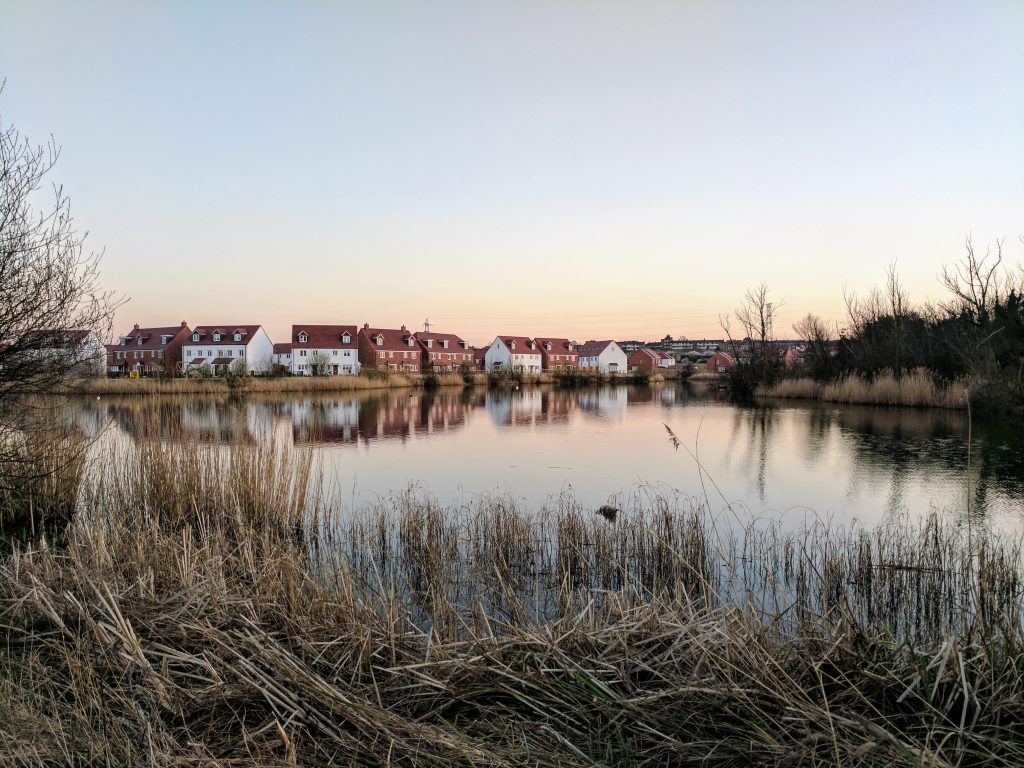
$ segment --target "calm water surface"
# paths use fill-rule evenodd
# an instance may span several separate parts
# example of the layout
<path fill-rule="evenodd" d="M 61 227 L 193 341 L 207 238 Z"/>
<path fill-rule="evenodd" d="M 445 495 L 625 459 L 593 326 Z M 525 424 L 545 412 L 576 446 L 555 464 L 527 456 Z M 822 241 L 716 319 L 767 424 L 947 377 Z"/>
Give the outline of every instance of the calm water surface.
<path fill-rule="evenodd" d="M 810 516 L 874 524 L 890 513 L 924 514 L 934 508 L 961 517 L 968 506 L 998 525 L 1019 527 L 1024 518 L 1024 437 L 1019 429 L 988 423 L 973 423 L 969 465 L 967 415 L 959 412 L 785 403 L 747 407 L 735 406 L 713 389 L 687 384 L 574 390 L 532 389 L 520 391 L 389 391 L 343 395 L 154 398 L 83 400 L 74 405 L 78 417 L 92 424 L 110 423 L 116 439 L 268 440 L 278 437 L 314 447 L 336 489 L 354 506 L 392 495 L 411 486 L 443 503 L 462 502 L 484 493 L 501 494 L 535 507 L 571 490 L 585 505 L 597 506 L 650 486 L 664 494 L 707 499 L 713 510 L 724 510 L 727 504 L 747 515 L 797 520 Z M 676 451 L 667 439 L 666 424 L 684 445 Z"/>

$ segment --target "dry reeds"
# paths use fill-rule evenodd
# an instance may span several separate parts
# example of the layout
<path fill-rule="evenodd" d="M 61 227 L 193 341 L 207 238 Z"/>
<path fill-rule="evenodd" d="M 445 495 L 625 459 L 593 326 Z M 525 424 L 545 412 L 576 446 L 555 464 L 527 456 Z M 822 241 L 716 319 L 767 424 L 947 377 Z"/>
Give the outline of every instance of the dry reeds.
<path fill-rule="evenodd" d="M 944 386 L 936 384 L 927 370 L 919 368 L 901 375 L 886 370 L 869 380 L 856 374 L 851 374 L 833 382 L 819 383 L 807 378 L 785 379 L 770 387 L 760 387 L 756 394 L 763 397 L 814 399 L 836 403 L 916 407 L 929 407 L 954 409 L 967 407 L 967 393 L 977 385 L 969 380 L 958 381 Z"/>
<path fill-rule="evenodd" d="M 1022 555 L 1019 540 L 932 516 L 919 523 L 901 519 L 871 531 L 819 525 L 795 531 L 718 526 L 704 507 L 659 497 L 643 488 L 618 502 L 614 521 L 584 509 L 570 494 L 543 510 L 523 510 L 510 500 L 483 498 L 453 509 L 408 492 L 364 510 L 345 510 L 320 493 L 312 453 L 273 443 L 222 448 L 154 443 L 111 451 L 85 478 L 76 521 L 63 546 L 17 550 L 0 565 L 0 712 L 0 760 L 51 764 L 344 765 L 883 765 L 887 766 L 1016 765 L 1022 761 Z"/>
<path fill-rule="evenodd" d="M 225 394 L 241 392 L 274 393 L 344 392 L 386 388 L 403 388 L 423 385 L 423 377 L 418 374 L 403 375 L 395 374 L 384 377 L 360 376 L 329 376 L 321 377 L 299 376 L 272 378 L 253 377 L 244 379 L 232 386 L 227 379 L 215 378 L 86 379 L 77 382 L 70 388 L 74 393 L 89 394 L 132 395 L 141 394 Z M 436 386 L 464 386 L 462 376 L 454 372 L 434 376 Z"/>

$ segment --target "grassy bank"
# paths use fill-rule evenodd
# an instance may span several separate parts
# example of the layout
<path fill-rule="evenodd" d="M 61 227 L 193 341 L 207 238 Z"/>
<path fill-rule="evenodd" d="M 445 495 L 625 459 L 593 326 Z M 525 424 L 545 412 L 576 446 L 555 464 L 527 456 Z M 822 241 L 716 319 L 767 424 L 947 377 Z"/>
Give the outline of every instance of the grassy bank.
<path fill-rule="evenodd" d="M 420 374 L 399 375 L 383 376 L 280 377 L 276 378 L 251 377 L 232 382 L 224 378 L 130 379 L 126 378 L 82 380 L 69 387 L 74 394 L 100 394 L 123 395 L 146 394 L 225 394 L 235 392 L 278 393 L 341 392 L 388 388 L 402 388 L 422 386 L 428 378 Z M 429 378 L 436 386 L 463 386 L 464 382 L 460 374 L 441 374 Z"/>
<path fill-rule="evenodd" d="M 281 444 L 216 447 L 152 442 L 106 454 L 86 469 L 75 518 L 61 546 L 21 546 L 0 564 L 0 713 L 0 753 L 5 763 L 193 765 L 881 765 L 888 766 L 1017 765 L 1024 759 L 1020 542 L 967 525 L 899 521 L 873 531 L 818 527 L 798 532 L 717 527 L 699 506 L 679 505 L 638 492 L 610 520 L 582 508 L 570 495 L 548 510 L 522 510 L 506 499 L 485 499 L 450 509 L 406 493 L 354 513 L 321 494 L 312 453 Z"/>
<path fill-rule="evenodd" d="M 808 378 L 785 379 L 770 387 L 759 387 L 756 394 L 761 397 L 808 399 L 850 404 L 862 404 L 894 406 L 948 408 L 955 409 L 967 407 L 967 392 L 974 387 L 968 381 L 958 382 L 945 386 L 936 384 L 928 372 L 920 368 L 900 376 L 885 371 L 871 380 L 852 374 L 833 382 L 820 383 Z"/>

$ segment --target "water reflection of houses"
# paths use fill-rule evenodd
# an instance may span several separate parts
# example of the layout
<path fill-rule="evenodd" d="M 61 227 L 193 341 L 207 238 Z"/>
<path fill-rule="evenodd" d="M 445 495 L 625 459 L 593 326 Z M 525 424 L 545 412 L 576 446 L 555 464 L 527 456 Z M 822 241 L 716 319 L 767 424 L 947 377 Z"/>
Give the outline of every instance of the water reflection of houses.
<path fill-rule="evenodd" d="M 105 400 L 101 405 L 85 404 L 83 410 L 87 412 L 99 408 L 105 421 L 113 424 L 133 439 L 190 440 L 220 443 L 251 443 L 264 439 L 273 432 L 278 413 L 278 404 L 234 399 L 175 397 L 176 398 Z"/>
<path fill-rule="evenodd" d="M 538 389 L 530 389 L 511 392 L 503 391 L 495 391 L 487 393 L 485 408 L 493 423 L 497 426 L 531 426 L 539 421 L 542 415 L 542 391 Z"/>
<path fill-rule="evenodd" d="M 589 390 L 579 394 L 579 408 L 585 416 L 607 420 L 616 421 L 621 420 L 628 405 L 627 389 L 622 387 L 615 387 L 596 390 Z"/>
<path fill-rule="evenodd" d="M 433 434 L 460 428 L 466 423 L 466 412 L 472 406 L 457 394 L 402 391 L 398 393 L 377 394 L 359 399 L 309 399 L 296 404 L 292 411 L 292 432 L 295 443 L 364 443 L 384 439 L 404 439 L 416 434 Z"/>

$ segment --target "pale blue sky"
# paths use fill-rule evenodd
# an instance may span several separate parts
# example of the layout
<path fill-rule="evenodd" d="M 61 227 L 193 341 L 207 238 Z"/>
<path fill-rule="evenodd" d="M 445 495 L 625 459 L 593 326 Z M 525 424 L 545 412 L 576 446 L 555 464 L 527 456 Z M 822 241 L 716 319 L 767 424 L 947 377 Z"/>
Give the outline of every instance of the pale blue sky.
<path fill-rule="evenodd" d="M 717 316 L 737 305 L 747 287 L 765 281 L 785 304 L 780 333 L 807 311 L 839 316 L 844 286 L 861 291 L 880 283 L 894 259 L 913 299 L 938 298 L 940 266 L 959 258 L 967 231 L 980 243 L 1006 235 L 1009 256 L 1021 258 L 1024 227 L 1024 2 L 368 2 L 364 3 L 0 2 L 0 118 L 40 141 L 52 134 L 64 149 L 57 172 L 94 247 L 105 247 L 104 282 L 133 299 L 118 315 L 118 325 L 259 321 L 280 341 L 294 322 L 432 325 L 483 343 L 499 332 L 576 337 L 720 336 Z"/>

